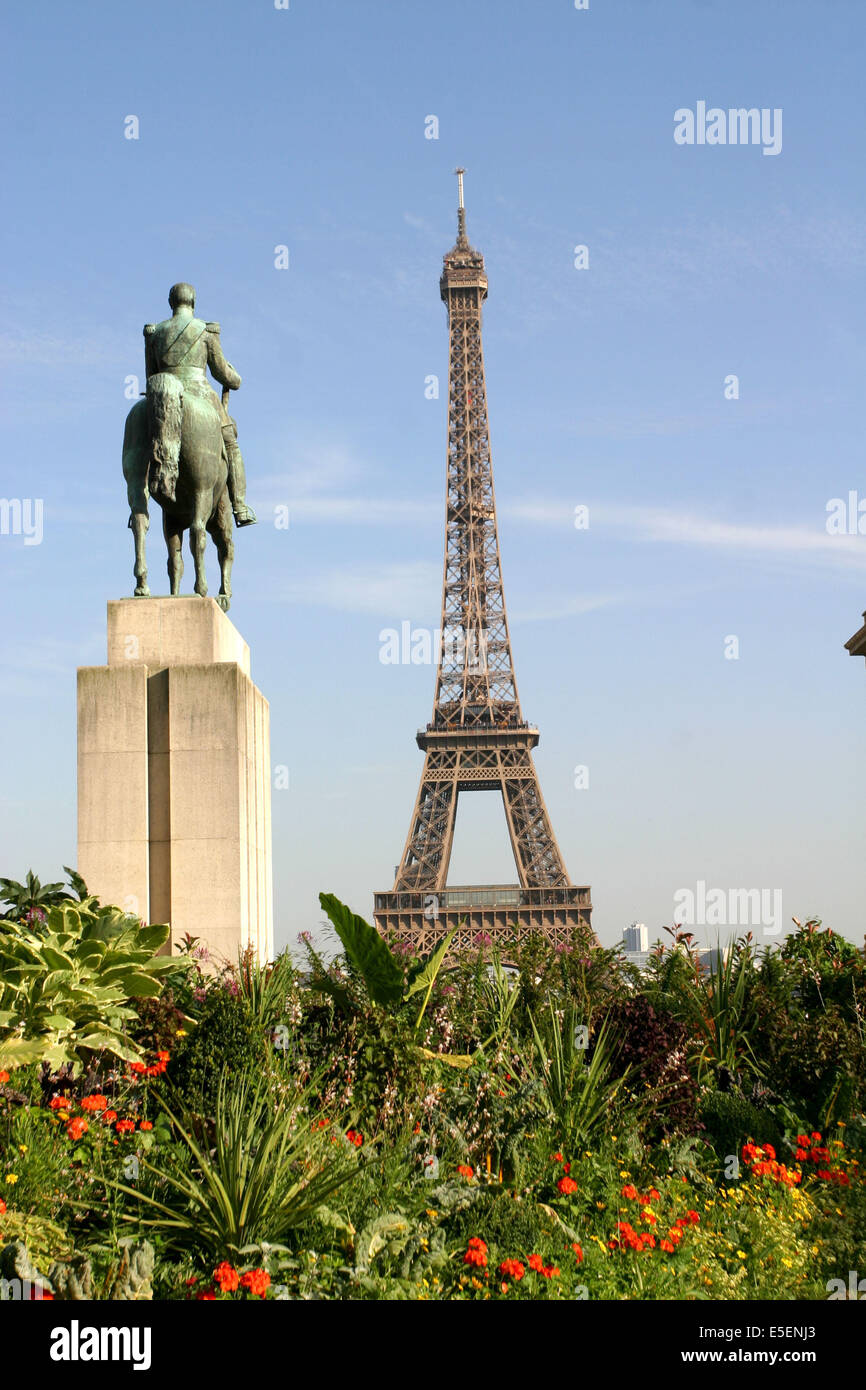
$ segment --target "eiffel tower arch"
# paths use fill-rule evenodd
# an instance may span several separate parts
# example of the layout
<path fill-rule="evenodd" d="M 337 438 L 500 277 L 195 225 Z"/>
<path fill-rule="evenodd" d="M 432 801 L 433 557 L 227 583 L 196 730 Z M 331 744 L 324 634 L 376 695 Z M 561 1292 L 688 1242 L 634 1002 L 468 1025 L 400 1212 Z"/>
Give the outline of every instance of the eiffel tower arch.
<path fill-rule="evenodd" d="M 591 888 L 570 883 L 549 818 L 531 753 L 539 741 L 538 729 L 523 719 L 515 679 L 501 573 L 482 345 L 482 304 L 489 290 L 483 257 L 467 241 L 462 169 L 458 169 L 458 233 L 455 246 L 444 257 L 440 288 L 449 323 L 449 375 L 446 532 L 440 646 L 432 721 L 416 737 L 426 759 L 394 890 L 375 894 L 374 919 L 379 930 L 411 943 L 420 953 L 429 950 L 445 931 L 461 923 L 453 949 L 471 945 L 480 931 L 503 941 L 540 931 L 555 944 L 566 944 L 579 924 L 591 925 Z M 514 885 L 446 887 L 459 794 L 490 789 L 501 794 L 519 881 Z"/>

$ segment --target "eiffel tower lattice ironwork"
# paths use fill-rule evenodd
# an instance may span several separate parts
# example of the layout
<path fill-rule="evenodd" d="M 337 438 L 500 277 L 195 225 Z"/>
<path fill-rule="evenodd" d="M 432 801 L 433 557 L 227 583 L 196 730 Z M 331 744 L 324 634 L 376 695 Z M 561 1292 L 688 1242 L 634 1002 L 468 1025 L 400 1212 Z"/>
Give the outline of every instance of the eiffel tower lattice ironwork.
<path fill-rule="evenodd" d="M 567 945 L 577 924 L 590 925 L 590 888 L 571 884 L 548 817 L 531 752 L 539 740 L 538 729 L 523 720 L 515 680 L 502 581 L 491 458 L 482 343 L 482 304 L 489 288 L 483 258 L 467 241 L 463 195 L 463 170 L 458 169 L 458 241 L 444 259 L 439 291 L 447 309 L 450 340 L 446 534 L 440 645 L 433 719 L 416 737 L 426 759 L 405 847 L 392 892 L 375 893 L 374 918 L 380 931 L 411 943 L 419 951 L 429 950 L 449 927 L 460 926 L 452 950 L 471 945 L 481 932 L 506 941 L 539 930 L 556 944 Z M 459 793 L 490 789 L 501 792 L 519 884 L 446 888 Z"/>

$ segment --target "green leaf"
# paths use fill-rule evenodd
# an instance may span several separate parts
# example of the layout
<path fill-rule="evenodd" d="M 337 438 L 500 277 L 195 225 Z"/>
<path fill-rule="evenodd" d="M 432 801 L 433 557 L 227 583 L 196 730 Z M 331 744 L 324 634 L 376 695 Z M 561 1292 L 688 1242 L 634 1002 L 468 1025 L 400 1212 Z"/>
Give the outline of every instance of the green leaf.
<path fill-rule="evenodd" d="M 401 1000 L 403 992 L 403 972 L 378 932 L 332 894 L 319 893 L 320 904 L 329 917 L 351 963 L 363 978 L 371 1000 L 385 1006 L 395 1004 Z"/>
<path fill-rule="evenodd" d="M 124 978 L 123 985 L 128 996 L 133 997 L 157 997 L 162 991 L 162 983 L 148 974 L 140 973 L 133 973 Z"/>
<path fill-rule="evenodd" d="M 426 991 L 420 1010 L 415 1023 L 415 1029 L 419 1027 L 428 1003 L 434 985 L 440 969 L 457 930 L 456 926 L 449 931 L 413 980 L 406 992 L 406 999 L 423 990 Z"/>

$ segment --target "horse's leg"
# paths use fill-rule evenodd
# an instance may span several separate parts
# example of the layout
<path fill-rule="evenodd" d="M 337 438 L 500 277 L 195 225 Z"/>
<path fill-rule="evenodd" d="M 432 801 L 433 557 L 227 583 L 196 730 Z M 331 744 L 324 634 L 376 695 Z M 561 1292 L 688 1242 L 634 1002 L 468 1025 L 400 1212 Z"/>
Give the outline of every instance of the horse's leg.
<path fill-rule="evenodd" d="M 146 432 L 146 413 L 143 401 L 132 408 L 126 421 L 123 445 L 123 470 L 127 485 L 127 494 L 130 511 L 129 526 L 133 533 L 135 553 L 134 574 L 136 581 L 134 595 L 142 597 L 151 595 L 147 583 L 146 544 L 145 539 L 149 526 L 148 493 L 147 486 L 148 444 Z"/>
<path fill-rule="evenodd" d="M 171 517 L 168 512 L 163 511 L 163 530 L 168 552 L 167 568 L 170 585 L 170 592 L 172 596 L 177 596 L 180 591 L 180 583 L 184 570 L 182 550 L 183 526 L 179 521 Z"/>
<path fill-rule="evenodd" d="M 211 494 L 198 489 L 194 496 L 192 515 L 189 524 L 189 544 L 194 561 L 196 578 L 194 588 L 197 595 L 205 597 L 208 591 L 205 568 L 206 546 L 206 525 L 210 514 Z"/>
<path fill-rule="evenodd" d="M 133 532 L 135 552 L 134 574 L 136 581 L 134 596 L 139 597 L 151 596 L 147 581 L 146 544 L 145 538 L 149 527 L 149 518 L 145 501 L 144 509 L 131 509 L 130 526 Z"/>
<path fill-rule="evenodd" d="M 216 545 L 220 562 L 221 584 L 218 600 L 224 611 L 228 611 L 231 595 L 231 574 L 234 555 L 233 526 L 233 517 L 227 489 L 223 489 L 216 509 L 208 525 L 208 529 Z"/>

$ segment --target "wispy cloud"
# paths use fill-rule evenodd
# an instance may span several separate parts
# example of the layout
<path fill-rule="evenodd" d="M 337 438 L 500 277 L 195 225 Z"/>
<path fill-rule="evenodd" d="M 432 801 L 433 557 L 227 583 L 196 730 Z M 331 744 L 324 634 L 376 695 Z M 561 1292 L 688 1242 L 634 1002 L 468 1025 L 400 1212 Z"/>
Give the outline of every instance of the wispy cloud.
<path fill-rule="evenodd" d="M 809 526 L 794 524 L 772 525 L 731 521 L 673 508 L 621 506 L 615 503 L 587 503 L 589 509 L 590 529 L 620 533 L 623 539 L 637 542 L 690 546 L 702 549 L 792 558 L 808 564 L 821 563 L 847 569 L 866 569 L 866 538 L 847 535 L 830 535 L 822 525 Z M 532 498 L 512 503 L 500 509 L 503 515 L 530 524 L 567 529 L 573 526 L 574 507 L 571 502 Z"/>
<path fill-rule="evenodd" d="M 440 566 L 424 562 L 406 562 L 370 566 L 338 567 L 306 575 L 283 586 L 276 596 L 284 602 L 306 606 L 317 606 L 348 612 L 372 614 L 392 621 L 415 614 L 438 613 L 441 572 Z"/>

